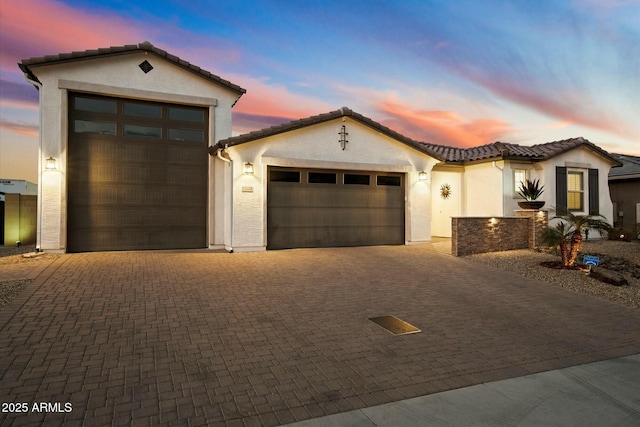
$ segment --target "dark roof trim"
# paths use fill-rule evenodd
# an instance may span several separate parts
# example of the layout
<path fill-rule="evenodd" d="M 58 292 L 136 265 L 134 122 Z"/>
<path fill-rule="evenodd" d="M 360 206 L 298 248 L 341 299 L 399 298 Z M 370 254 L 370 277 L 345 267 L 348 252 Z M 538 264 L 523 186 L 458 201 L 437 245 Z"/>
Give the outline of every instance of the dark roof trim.
<path fill-rule="evenodd" d="M 343 107 L 337 110 L 322 114 L 292 121 L 260 130 L 218 141 L 218 143 L 211 147 L 210 152 L 214 153 L 219 148 L 223 148 L 238 145 L 291 131 L 326 122 L 344 117 L 348 117 L 365 125 L 372 129 L 413 148 L 434 158 L 441 161 L 446 161 L 445 157 L 437 153 L 420 142 L 407 137 L 346 107 Z"/>
<path fill-rule="evenodd" d="M 18 64 L 21 70 L 31 79 L 35 81 L 39 81 L 31 68 L 42 65 L 50 65 L 68 62 L 93 59 L 134 53 L 139 52 L 148 52 L 171 62 L 186 70 L 229 89 L 241 95 L 247 92 L 245 89 L 182 59 L 154 46 L 150 42 L 146 41 L 136 45 L 129 45 L 66 53 L 24 59 Z"/>

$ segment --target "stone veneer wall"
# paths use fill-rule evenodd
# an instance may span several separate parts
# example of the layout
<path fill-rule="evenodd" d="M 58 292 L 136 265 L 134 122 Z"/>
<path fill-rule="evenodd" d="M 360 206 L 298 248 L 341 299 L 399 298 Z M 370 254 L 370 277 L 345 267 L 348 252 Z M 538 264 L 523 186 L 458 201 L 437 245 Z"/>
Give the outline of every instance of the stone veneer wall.
<path fill-rule="evenodd" d="M 536 248 L 542 244 L 542 236 L 544 232 L 548 227 L 548 211 L 544 210 L 516 210 L 516 217 L 527 217 L 532 218 L 533 222 L 532 227 L 533 227 L 532 231 L 529 236 L 529 248 Z"/>
<path fill-rule="evenodd" d="M 517 217 L 452 217 L 452 255 L 461 256 L 479 253 L 519 249 L 534 248 L 540 241 L 541 234 L 547 226 L 548 220 L 548 213 L 544 211 L 540 214 L 536 211 L 520 211 Z"/>

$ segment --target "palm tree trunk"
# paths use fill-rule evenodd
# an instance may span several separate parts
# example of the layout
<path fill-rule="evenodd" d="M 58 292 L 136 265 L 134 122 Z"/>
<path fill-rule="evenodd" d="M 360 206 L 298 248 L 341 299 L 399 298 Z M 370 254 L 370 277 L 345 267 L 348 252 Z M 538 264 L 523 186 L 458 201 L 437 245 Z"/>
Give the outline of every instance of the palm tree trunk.
<path fill-rule="evenodd" d="M 560 250 L 562 259 L 562 263 L 563 267 L 568 267 L 569 265 L 569 249 L 567 245 L 567 241 L 563 240 L 560 244 Z"/>
<path fill-rule="evenodd" d="M 570 245 L 569 257 L 568 262 L 568 266 L 572 266 L 574 265 L 581 247 L 583 239 L 582 235 L 579 229 L 575 230 L 571 238 Z"/>

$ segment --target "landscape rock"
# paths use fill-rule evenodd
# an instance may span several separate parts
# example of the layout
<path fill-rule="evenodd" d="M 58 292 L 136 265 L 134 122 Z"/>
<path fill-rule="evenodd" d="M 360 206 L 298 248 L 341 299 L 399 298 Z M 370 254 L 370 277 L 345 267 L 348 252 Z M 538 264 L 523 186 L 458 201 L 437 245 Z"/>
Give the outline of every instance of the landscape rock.
<path fill-rule="evenodd" d="M 621 286 L 628 285 L 628 281 L 625 277 L 618 273 L 601 267 L 591 267 L 591 272 L 590 270 L 589 276 L 593 278 L 602 282 L 610 284 L 616 286 Z"/>

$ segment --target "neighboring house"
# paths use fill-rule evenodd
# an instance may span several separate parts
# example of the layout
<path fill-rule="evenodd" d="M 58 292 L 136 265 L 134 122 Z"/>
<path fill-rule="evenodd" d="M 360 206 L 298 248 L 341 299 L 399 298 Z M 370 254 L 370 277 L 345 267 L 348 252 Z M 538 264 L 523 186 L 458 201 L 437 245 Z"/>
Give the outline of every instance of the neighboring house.
<path fill-rule="evenodd" d="M 20 65 L 28 81 L 40 88 L 42 129 L 40 165 L 55 161 L 55 169 L 40 168 L 42 203 L 40 248 L 51 251 L 77 251 L 178 248 L 224 248 L 233 252 L 275 248 L 427 243 L 434 236 L 450 236 L 451 216 L 513 216 L 517 208 L 516 185 L 525 178 L 538 178 L 545 187 L 547 207 L 567 206 L 577 212 L 599 212 L 611 220 L 612 210 L 606 178 L 610 168 L 620 162 L 582 137 L 529 147 L 500 143 L 467 149 L 417 142 L 345 107 L 337 110 L 231 138 L 231 108 L 246 90 L 146 43 L 136 45 L 26 59 Z"/>
<path fill-rule="evenodd" d="M 0 179 L 0 245 L 11 246 L 35 244 L 36 240 L 37 225 L 37 185 L 31 182 L 24 180 Z"/>
<path fill-rule="evenodd" d="M 627 230 L 634 230 L 635 225 L 640 222 L 640 157 L 621 154 L 611 154 L 622 163 L 622 167 L 611 169 L 608 176 L 611 198 L 613 205 L 613 221 L 615 226 L 623 228 Z"/>

